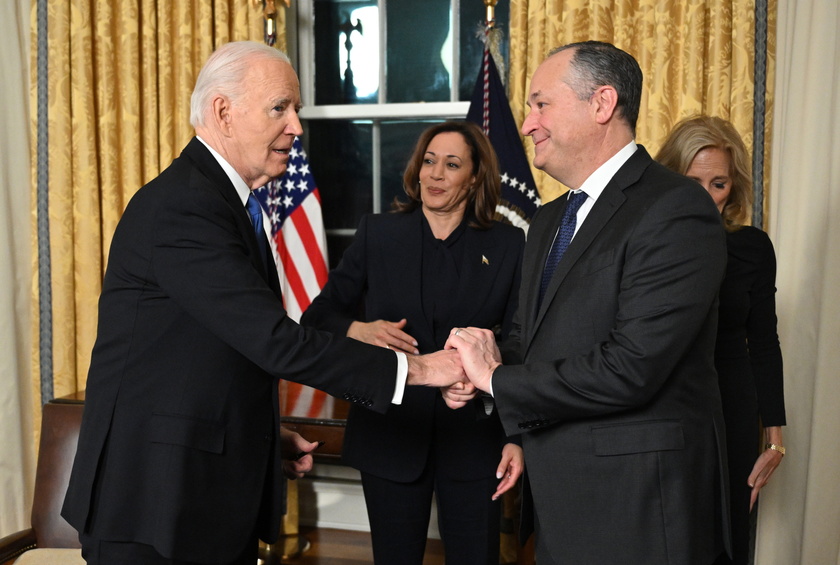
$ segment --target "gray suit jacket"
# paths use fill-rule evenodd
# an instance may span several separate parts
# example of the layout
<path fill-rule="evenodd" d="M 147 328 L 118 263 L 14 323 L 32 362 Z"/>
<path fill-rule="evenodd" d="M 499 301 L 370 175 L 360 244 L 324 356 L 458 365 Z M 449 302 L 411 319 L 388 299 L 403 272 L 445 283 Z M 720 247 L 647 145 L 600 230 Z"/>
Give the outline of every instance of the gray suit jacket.
<path fill-rule="evenodd" d="M 523 433 L 528 485 L 534 496 L 526 496 L 525 519 L 529 519 L 531 501 L 536 522 L 538 563 L 709 565 L 723 548 L 726 515 L 725 462 L 721 408 L 713 361 L 717 312 L 717 295 L 726 262 L 725 233 L 712 200 L 700 186 L 657 165 L 641 146 L 606 186 L 561 260 L 538 310 L 536 304 L 542 268 L 567 201 L 563 197 L 541 208 L 532 221 L 525 251 L 517 322 L 520 332 L 504 348 L 506 365 L 497 369 L 492 380 L 497 405 L 507 434 Z"/>

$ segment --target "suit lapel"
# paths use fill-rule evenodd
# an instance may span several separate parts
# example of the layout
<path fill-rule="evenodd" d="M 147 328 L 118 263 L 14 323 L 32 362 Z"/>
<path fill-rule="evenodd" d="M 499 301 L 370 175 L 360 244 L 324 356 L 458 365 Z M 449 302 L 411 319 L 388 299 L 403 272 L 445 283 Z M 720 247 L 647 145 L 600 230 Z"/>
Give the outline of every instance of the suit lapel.
<path fill-rule="evenodd" d="M 625 201 L 624 190 L 639 180 L 640 176 L 652 160 L 644 148 L 640 144 L 637 150 L 609 181 L 568 247 L 557 267 L 549 284 L 529 335 L 529 343 L 535 333 L 546 313 L 551 302 L 558 292 L 570 270 L 583 259 L 586 251 Z M 544 251 L 541 255 L 543 262 L 540 266 L 541 270 L 565 209 L 565 202 L 557 213 L 550 233 L 541 234 L 540 246 Z M 536 292 L 532 283 L 532 292 L 538 293 L 540 280 L 536 280 Z M 531 307 L 535 307 L 535 299 Z"/>
<path fill-rule="evenodd" d="M 475 318 L 477 313 L 484 305 L 482 297 L 489 296 L 497 274 L 504 258 L 501 254 L 501 248 L 488 233 L 467 227 L 464 234 L 464 252 L 461 275 L 455 305 L 449 319 L 449 326 L 457 325 L 455 320 L 470 320 Z"/>
<path fill-rule="evenodd" d="M 233 210 L 236 225 L 249 250 L 251 262 L 278 298 L 282 298 L 278 274 L 276 269 L 266 269 L 266 264 L 271 265 L 275 262 L 270 252 L 267 264 L 262 258 L 260 249 L 248 214 L 240 199 L 239 195 L 222 167 L 201 141 L 194 137 L 183 150 L 182 155 L 193 161 L 198 169 L 210 180 L 212 185 Z"/>
<path fill-rule="evenodd" d="M 422 244 L 423 230 L 421 209 L 410 212 L 406 221 L 396 221 L 391 223 L 392 229 L 381 235 L 388 240 L 382 247 L 384 253 L 379 259 L 380 266 L 376 267 L 385 269 L 389 283 L 388 288 L 398 295 L 400 303 L 405 305 L 404 316 L 411 325 L 423 324 L 421 331 L 430 336 L 433 335 L 430 322 L 423 313 L 421 288 L 422 262 Z M 413 333 L 420 333 L 414 328 Z"/>

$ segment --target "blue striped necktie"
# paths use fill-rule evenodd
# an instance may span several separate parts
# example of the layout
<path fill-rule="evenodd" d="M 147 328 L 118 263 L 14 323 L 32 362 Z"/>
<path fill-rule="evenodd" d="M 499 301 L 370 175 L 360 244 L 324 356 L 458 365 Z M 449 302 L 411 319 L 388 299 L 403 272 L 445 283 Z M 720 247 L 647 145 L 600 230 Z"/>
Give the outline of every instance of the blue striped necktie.
<path fill-rule="evenodd" d="M 268 242 L 264 231 L 262 209 L 256 197 L 251 193 L 248 197 L 246 208 L 249 214 L 253 227 L 264 267 L 268 268 L 267 260 L 268 254 Z"/>
<path fill-rule="evenodd" d="M 548 285 L 554 273 L 574 234 L 576 225 L 577 213 L 581 205 L 585 202 L 587 195 L 584 191 L 580 191 L 569 196 L 566 208 L 562 218 L 560 226 L 546 261 L 541 281 L 539 297 L 537 308 L 540 306 L 546 291 Z"/>

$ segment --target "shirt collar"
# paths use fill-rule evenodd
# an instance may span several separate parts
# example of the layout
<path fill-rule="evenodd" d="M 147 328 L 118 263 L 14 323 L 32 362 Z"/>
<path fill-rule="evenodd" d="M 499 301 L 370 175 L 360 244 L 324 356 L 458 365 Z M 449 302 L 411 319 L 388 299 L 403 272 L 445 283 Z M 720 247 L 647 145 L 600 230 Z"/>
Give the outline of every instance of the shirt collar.
<path fill-rule="evenodd" d="M 214 149 L 204 140 L 200 136 L 195 136 L 210 152 L 222 168 L 230 180 L 241 200 L 243 206 L 246 206 L 247 201 L 251 191 L 246 183 L 229 162 L 228 162 Z"/>
<path fill-rule="evenodd" d="M 629 158 L 634 154 L 638 147 L 634 140 L 632 140 L 603 164 L 590 175 L 578 190 L 586 192 L 587 196 L 594 201 L 599 197 L 608 183 Z"/>

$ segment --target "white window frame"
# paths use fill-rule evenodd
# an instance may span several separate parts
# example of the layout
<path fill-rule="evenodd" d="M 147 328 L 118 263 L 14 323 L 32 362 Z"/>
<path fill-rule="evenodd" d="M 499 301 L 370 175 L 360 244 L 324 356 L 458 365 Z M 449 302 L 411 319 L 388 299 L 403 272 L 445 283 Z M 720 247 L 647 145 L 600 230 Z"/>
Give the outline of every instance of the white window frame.
<path fill-rule="evenodd" d="M 391 119 L 460 119 L 466 116 L 470 102 L 458 101 L 460 63 L 459 58 L 460 26 L 456 25 L 460 16 L 460 0 L 452 0 L 450 15 L 452 34 L 453 66 L 450 84 L 450 102 L 385 103 L 387 83 L 384 64 L 380 64 L 380 85 L 377 104 L 315 105 L 314 79 L 315 75 L 314 14 L 313 0 L 296 0 L 287 12 L 287 40 L 290 58 L 295 62 L 301 84 L 301 96 L 303 105 L 300 115 L 302 120 L 336 119 L 349 120 L 372 120 L 372 135 L 371 146 L 373 180 L 372 193 L 373 213 L 381 212 L 381 146 L 380 121 Z M 380 19 L 380 50 L 384 52 L 386 41 L 386 20 L 387 0 L 378 0 Z M 356 230 L 343 230 L 327 229 L 327 235 L 352 235 Z"/>

